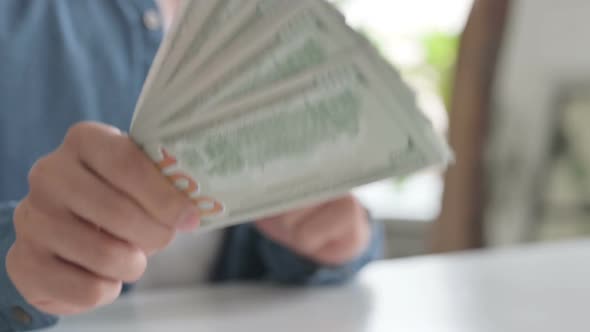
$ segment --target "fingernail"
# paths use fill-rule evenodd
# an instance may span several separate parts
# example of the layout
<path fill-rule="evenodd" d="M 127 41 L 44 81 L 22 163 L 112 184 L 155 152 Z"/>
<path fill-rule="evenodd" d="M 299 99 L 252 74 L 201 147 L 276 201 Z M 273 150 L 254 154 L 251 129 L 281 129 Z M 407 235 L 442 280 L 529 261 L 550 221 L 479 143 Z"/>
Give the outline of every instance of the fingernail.
<path fill-rule="evenodd" d="M 199 210 L 195 207 L 190 207 L 183 213 L 181 217 L 177 226 L 177 229 L 181 231 L 187 231 L 185 232 L 191 231 L 198 227 L 200 223 Z"/>

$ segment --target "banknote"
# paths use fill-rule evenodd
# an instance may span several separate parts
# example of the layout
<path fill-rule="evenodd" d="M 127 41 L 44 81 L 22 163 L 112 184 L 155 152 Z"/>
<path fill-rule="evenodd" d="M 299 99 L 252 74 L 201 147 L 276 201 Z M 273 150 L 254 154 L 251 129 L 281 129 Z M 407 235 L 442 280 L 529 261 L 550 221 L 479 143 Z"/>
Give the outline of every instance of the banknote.
<path fill-rule="evenodd" d="M 179 25 L 177 34 L 181 35 L 172 46 L 173 50 L 167 60 L 166 68 L 168 69 L 167 74 L 161 76 L 162 88 L 164 89 L 174 80 L 176 80 L 179 74 L 187 71 L 188 62 L 194 61 L 198 58 L 202 57 L 209 52 L 206 47 L 214 40 L 219 40 L 214 36 L 222 30 L 229 22 L 235 22 L 234 20 L 244 9 L 248 5 L 248 1 L 238 0 L 219 0 L 215 1 L 186 1 L 188 13 L 186 15 L 192 19 L 183 20 Z"/>
<path fill-rule="evenodd" d="M 235 34 L 244 29 L 249 25 L 260 24 L 266 24 L 269 17 L 274 17 L 275 12 L 280 9 L 284 12 L 308 1 L 298 2 L 286 0 L 255 0 L 249 1 L 233 0 L 198 1 L 186 0 L 183 6 L 183 13 L 170 31 L 157 55 L 139 100 L 137 109 L 142 109 L 134 114 L 133 123 L 136 128 L 140 123 L 143 130 L 152 131 L 152 126 L 147 125 L 158 119 L 164 108 L 167 113 L 172 112 L 168 103 L 176 98 L 175 93 L 188 91 L 187 85 L 191 86 L 190 92 L 194 89 L 194 77 L 201 77 L 199 73 L 200 65 L 210 56 L 218 52 L 217 48 L 221 48 L 236 38 Z M 192 81 L 188 82 L 181 77 L 191 75 Z M 205 82 L 205 79 L 200 78 L 197 82 Z M 157 93 L 151 93 L 152 89 Z"/>
<path fill-rule="evenodd" d="M 181 14 L 159 50 L 137 105 L 129 134 L 178 189 L 190 197 L 201 212 L 202 224 L 201 231 L 228 226 L 311 204 L 343 194 L 358 186 L 393 176 L 401 176 L 432 165 L 444 165 L 452 160 L 452 154 L 444 139 L 435 133 L 430 123 L 417 107 L 414 94 L 400 76 L 368 40 L 347 25 L 343 16 L 332 6 L 321 0 L 213 0 L 209 1 L 186 1 Z"/>
<path fill-rule="evenodd" d="M 195 34 L 204 19 L 195 13 L 205 13 L 201 5 L 212 2 L 192 1 L 181 1 L 180 8 L 167 34 L 168 38 L 165 38 L 159 48 L 151 67 L 145 82 L 140 96 L 136 106 L 137 109 L 142 109 L 142 113 L 136 112 L 133 116 L 147 116 L 147 111 L 144 106 L 146 103 L 146 97 L 157 95 L 152 91 L 162 86 L 162 81 L 166 81 L 170 75 L 170 71 L 177 67 L 177 59 L 184 51 L 180 49 L 181 39 L 186 39 Z M 191 31 L 188 31 L 185 22 L 189 21 L 189 17 L 193 23 Z M 166 61 L 166 65 L 162 64 Z"/>
<path fill-rule="evenodd" d="M 169 132 L 163 132 L 142 145 L 148 154 L 176 184 L 180 190 L 185 191 L 201 209 L 203 230 L 225 226 L 268 215 L 339 195 L 357 186 L 394 175 L 402 175 L 433 163 L 445 163 L 449 157 L 448 151 L 424 138 L 422 133 L 412 133 L 404 118 L 393 108 L 395 104 L 390 97 L 381 93 L 380 87 L 387 84 L 374 65 L 369 62 L 363 52 L 357 52 L 332 63 L 317 71 L 291 80 L 273 88 L 228 104 L 217 112 L 208 113 Z"/>
<path fill-rule="evenodd" d="M 236 98 L 263 88 L 324 63 L 340 54 L 353 51 L 359 40 L 343 31 L 344 21 L 331 19 L 330 11 L 323 7 L 306 6 L 290 12 L 277 26 L 265 26 L 250 32 L 259 38 L 255 41 L 247 43 L 237 43 L 228 49 L 228 54 L 236 55 L 231 58 L 222 58 L 201 73 L 200 80 L 193 79 L 190 92 L 176 98 L 167 106 L 169 111 L 164 114 L 162 120 L 155 118 L 161 128 L 175 122 L 181 122 L 199 112 L 207 111 L 219 103 Z"/>
<path fill-rule="evenodd" d="M 249 38 L 244 36 L 242 32 L 250 29 L 250 27 L 257 25 L 263 25 L 281 13 L 300 6 L 307 1 L 277 0 L 252 0 L 248 1 L 230 0 L 219 0 L 226 3 L 221 12 L 216 20 L 211 20 L 201 29 L 209 33 L 204 36 L 202 46 L 197 49 L 191 46 L 184 54 L 179 67 L 183 70 L 175 72 L 174 80 L 174 84 L 167 85 L 165 92 L 170 91 L 174 92 L 178 91 L 178 86 L 193 82 L 195 77 L 197 77 L 202 69 L 211 67 L 209 62 L 215 60 L 230 45 L 240 36 L 241 41 Z"/>
<path fill-rule="evenodd" d="M 154 99 L 146 100 L 147 96 L 156 97 L 155 101 L 159 100 L 165 87 L 170 84 L 184 66 L 186 61 L 190 59 L 186 54 L 200 54 L 201 50 L 210 37 L 223 27 L 226 22 L 232 20 L 247 3 L 242 0 L 232 0 L 200 1 L 186 0 L 181 2 L 179 13 L 173 22 L 156 56 L 139 100 L 138 106 L 143 112 L 136 112 L 136 117 L 152 117 L 152 111 L 157 114 L 160 110 L 153 107 L 145 107 L 144 105 L 154 105 Z M 153 89 L 158 93 L 151 93 Z"/>

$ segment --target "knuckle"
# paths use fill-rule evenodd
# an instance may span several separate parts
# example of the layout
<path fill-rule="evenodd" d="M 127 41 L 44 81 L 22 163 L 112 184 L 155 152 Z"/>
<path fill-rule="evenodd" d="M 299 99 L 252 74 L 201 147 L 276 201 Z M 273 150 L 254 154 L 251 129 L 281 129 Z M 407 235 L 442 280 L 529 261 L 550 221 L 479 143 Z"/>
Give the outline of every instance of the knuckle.
<path fill-rule="evenodd" d="M 85 159 L 89 158 L 85 151 L 92 150 L 94 154 L 100 156 L 100 162 L 111 163 L 110 156 L 113 152 L 119 151 L 120 139 L 113 139 L 114 134 L 120 134 L 119 130 L 113 127 L 94 122 L 87 121 L 78 123 L 69 128 L 66 134 L 60 150 L 68 151 Z M 95 160 L 84 160 L 89 163 L 98 162 Z"/>
<path fill-rule="evenodd" d="M 54 170 L 53 163 L 53 159 L 51 155 L 48 155 L 37 160 L 30 170 L 28 174 L 28 180 L 30 187 L 31 191 L 39 190 L 41 188 L 47 183 L 47 179 L 52 176 Z"/>
<path fill-rule="evenodd" d="M 17 241 L 21 234 L 23 234 L 24 229 L 28 224 L 29 226 L 28 218 L 28 214 L 25 201 L 23 199 L 16 207 L 14 211 L 13 225 L 14 225 L 16 236 L 17 234 Z"/>
<path fill-rule="evenodd" d="M 75 148 L 79 146 L 86 136 L 91 131 L 93 127 L 90 122 L 81 122 L 74 125 L 69 128 L 64 139 L 64 144 L 71 147 Z"/>
<path fill-rule="evenodd" d="M 31 206 L 28 198 L 25 198 L 25 200 L 21 201 L 17 206 L 14 211 L 14 216 L 13 221 L 14 229 L 16 237 L 16 242 L 21 243 L 27 243 L 30 241 L 34 241 L 39 237 L 35 235 L 39 233 L 39 221 L 31 216 L 31 212 L 32 206 Z"/>

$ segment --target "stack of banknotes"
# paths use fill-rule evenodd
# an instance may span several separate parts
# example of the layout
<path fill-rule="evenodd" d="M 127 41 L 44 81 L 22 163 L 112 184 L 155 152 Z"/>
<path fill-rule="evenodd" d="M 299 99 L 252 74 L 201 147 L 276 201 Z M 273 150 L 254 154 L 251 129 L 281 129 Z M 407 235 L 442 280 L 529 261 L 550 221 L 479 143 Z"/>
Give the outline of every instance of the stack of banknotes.
<path fill-rule="evenodd" d="M 192 198 L 201 212 L 203 230 L 223 227 L 279 213 L 339 196 L 356 187 L 385 178 L 404 175 L 429 166 L 447 164 L 452 157 L 449 148 L 416 106 L 414 95 L 398 74 L 367 40 L 347 25 L 343 16 L 330 4 L 322 0 L 188 0 L 167 35 L 154 61 L 136 108 L 130 132 L 131 136 L 169 179 L 182 191 Z"/>

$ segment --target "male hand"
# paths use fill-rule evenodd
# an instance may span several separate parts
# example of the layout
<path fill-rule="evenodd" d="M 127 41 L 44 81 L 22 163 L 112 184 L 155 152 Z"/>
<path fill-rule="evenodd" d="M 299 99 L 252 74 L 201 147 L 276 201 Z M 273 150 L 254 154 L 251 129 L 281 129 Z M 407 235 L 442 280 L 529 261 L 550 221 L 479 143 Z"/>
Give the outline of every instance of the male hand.
<path fill-rule="evenodd" d="M 331 266 L 335 266 L 347 263 L 357 257 L 366 249 L 370 236 L 370 227 L 366 213 L 360 204 L 352 195 L 316 206 L 261 220 L 256 223 L 257 228 L 269 238 L 318 263 Z"/>
<path fill-rule="evenodd" d="M 28 302 L 44 312 L 60 315 L 80 313 L 111 302 L 118 297 L 123 283 L 137 281 L 144 272 L 148 255 L 166 247 L 174 237 L 176 230 L 191 230 L 199 224 L 198 212 L 188 198 L 171 184 L 137 146 L 117 129 L 96 123 L 82 123 L 71 128 L 61 146 L 55 151 L 37 162 L 29 174 L 30 192 L 15 210 L 14 221 L 16 239 L 7 256 L 7 271 L 15 286 Z"/>

